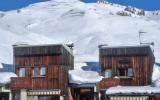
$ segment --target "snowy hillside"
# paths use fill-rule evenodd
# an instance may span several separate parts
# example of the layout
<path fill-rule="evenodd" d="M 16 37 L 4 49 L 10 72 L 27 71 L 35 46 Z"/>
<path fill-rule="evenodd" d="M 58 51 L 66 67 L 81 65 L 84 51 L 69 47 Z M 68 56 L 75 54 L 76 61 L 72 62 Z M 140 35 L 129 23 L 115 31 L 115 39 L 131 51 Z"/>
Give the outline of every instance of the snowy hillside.
<path fill-rule="evenodd" d="M 91 61 L 98 61 L 98 44 L 119 45 L 138 45 L 139 43 L 138 32 L 141 31 L 148 32 L 143 35 L 142 41 L 147 42 L 155 42 L 155 52 L 156 60 L 160 62 L 160 46 L 159 48 L 160 43 L 159 39 L 160 35 L 160 14 L 151 14 L 155 12 L 145 12 L 145 16 L 141 16 L 138 14 L 142 11 L 137 9 L 132 9 L 128 10 L 123 6 L 112 4 L 105 4 L 107 5 L 102 4 L 90 3 L 86 4 L 77 0 L 50 0 L 50 1 L 34 4 L 22 9 L 13 11 L 5 12 L 0 12 L 0 35 L 1 33 L 0 40 L 0 62 L 12 63 L 12 44 L 22 42 L 31 44 L 62 43 L 74 43 L 75 45 L 74 49 L 75 57 L 76 62 Z M 134 10 L 134 12 L 131 11 Z"/>

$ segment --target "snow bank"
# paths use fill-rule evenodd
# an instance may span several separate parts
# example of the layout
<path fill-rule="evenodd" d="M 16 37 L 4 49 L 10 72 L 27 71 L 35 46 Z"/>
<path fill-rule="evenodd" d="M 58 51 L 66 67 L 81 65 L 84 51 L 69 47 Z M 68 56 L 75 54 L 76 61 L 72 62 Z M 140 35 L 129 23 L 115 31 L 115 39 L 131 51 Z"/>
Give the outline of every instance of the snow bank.
<path fill-rule="evenodd" d="M 158 87 L 160 87 L 160 66 L 158 64 L 154 64 L 152 78 L 152 85 Z"/>
<path fill-rule="evenodd" d="M 115 87 L 112 87 L 106 90 L 106 94 L 112 94 L 127 93 L 127 94 L 134 93 L 143 93 L 141 94 L 146 93 L 150 93 L 148 94 L 153 93 L 160 93 L 160 87 L 156 87 L 146 86 L 119 86 Z"/>
<path fill-rule="evenodd" d="M 75 70 L 70 70 L 69 73 L 69 82 L 72 83 L 77 84 L 92 83 L 97 83 L 102 80 L 102 78 L 97 72 L 91 71 L 85 71 L 80 68 L 87 65 L 85 64 L 87 63 L 77 63 L 79 64 L 75 64 Z"/>
<path fill-rule="evenodd" d="M 10 82 L 11 81 L 10 78 L 13 77 L 17 77 L 17 75 L 11 72 L 0 72 L 0 84 L 5 84 Z"/>

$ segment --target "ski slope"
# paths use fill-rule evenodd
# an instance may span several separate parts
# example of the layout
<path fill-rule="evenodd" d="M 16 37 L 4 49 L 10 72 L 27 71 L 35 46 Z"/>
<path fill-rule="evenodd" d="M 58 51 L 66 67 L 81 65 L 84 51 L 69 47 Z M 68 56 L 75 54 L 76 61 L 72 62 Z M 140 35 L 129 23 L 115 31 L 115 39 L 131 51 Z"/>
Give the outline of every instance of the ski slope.
<path fill-rule="evenodd" d="M 50 0 L 50 1 L 33 4 L 27 7 L 17 10 L 6 12 L 0 12 L 0 35 L 1 33 L 0 40 L 0 62 L 8 63 L 12 63 L 13 57 L 12 45 L 16 43 L 41 44 L 69 43 L 75 43 L 74 51 L 75 57 L 75 62 L 98 61 L 98 45 L 102 44 L 106 44 L 111 46 L 122 45 L 139 45 L 139 31 L 143 31 L 146 32 L 141 38 L 143 42 L 155 42 L 154 50 L 157 62 L 160 62 L 160 49 L 159 45 L 160 45 L 159 39 L 160 35 L 160 15 L 159 11 L 151 12 L 146 11 L 146 16 L 141 16 L 137 14 L 140 10 L 135 8 L 136 11 L 133 13 L 124 10 L 127 7 L 119 5 L 107 3 L 107 4 L 88 3 L 84 3 L 78 0 Z M 117 13 L 121 13 L 124 12 L 128 14 L 128 16 L 121 16 Z"/>

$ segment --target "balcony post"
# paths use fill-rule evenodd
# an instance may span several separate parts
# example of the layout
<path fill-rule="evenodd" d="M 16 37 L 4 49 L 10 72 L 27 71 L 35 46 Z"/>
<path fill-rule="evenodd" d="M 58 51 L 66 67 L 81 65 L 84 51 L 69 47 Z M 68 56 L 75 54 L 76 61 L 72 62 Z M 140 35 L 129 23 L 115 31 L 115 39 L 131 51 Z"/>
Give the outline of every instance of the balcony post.
<path fill-rule="evenodd" d="M 27 100 L 27 94 L 26 89 L 21 89 L 20 94 L 20 100 Z"/>

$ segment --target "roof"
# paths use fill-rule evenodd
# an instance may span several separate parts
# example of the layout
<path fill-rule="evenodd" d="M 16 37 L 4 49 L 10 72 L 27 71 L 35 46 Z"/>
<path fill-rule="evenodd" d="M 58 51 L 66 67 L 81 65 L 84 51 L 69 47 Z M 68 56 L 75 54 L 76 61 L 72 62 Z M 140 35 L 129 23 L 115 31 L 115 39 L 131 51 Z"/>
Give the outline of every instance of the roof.
<path fill-rule="evenodd" d="M 88 84 L 97 83 L 102 80 L 102 75 L 101 77 L 97 71 L 93 71 L 91 67 L 91 70 L 90 68 L 83 70 L 85 69 L 83 68 L 88 66 L 86 62 L 82 62 L 84 63 L 75 63 L 75 69 L 74 70 L 70 70 L 69 73 L 69 83 L 74 84 Z"/>
<path fill-rule="evenodd" d="M 94 83 L 86 83 L 82 84 L 70 84 L 69 86 L 73 88 L 88 88 L 95 87 L 97 85 Z"/>
<path fill-rule="evenodd" d="M 1 63 L 0 64 L 2 67 L 2 69 L 0 66 L 0 72 L 14 72 L 14 69 L 13 64 L 9 64 Z"/>
<path fill-rule="evenodd" d="M 152 50 L 150 45 L 139 45 L 135 46 L 102 46 L 99 48 L 100 52 L 100 55 L 109 56 L 119 56 L 134 55 L 147 55 L 154 56 L 153 51 L 154 50 Z"/>
<path fill-rule="evenodd" d="M 73 55 L 73 53 L 71 49 L 67 46 L 64 44 L 43 44 L 41 45 L 13 45 L 14 51 L 14 55 L 17 56 L 31 55 L 35 55 L 48 54 L 61 54 L 63 51 L 60 49 L 63 48 L 67 51 L 72 55 Z"/>
<path fill-rule="evenodd" d="M 117 87 L 112 87 L 106 90 L 106 94 L 110 95 L 117 94 L 122 94 L 126 95 L 127 94 L 131 95 L 134 94 L 156 94 L 160 93 L 160 87 L 145 86 L 115 86 Z"/>

